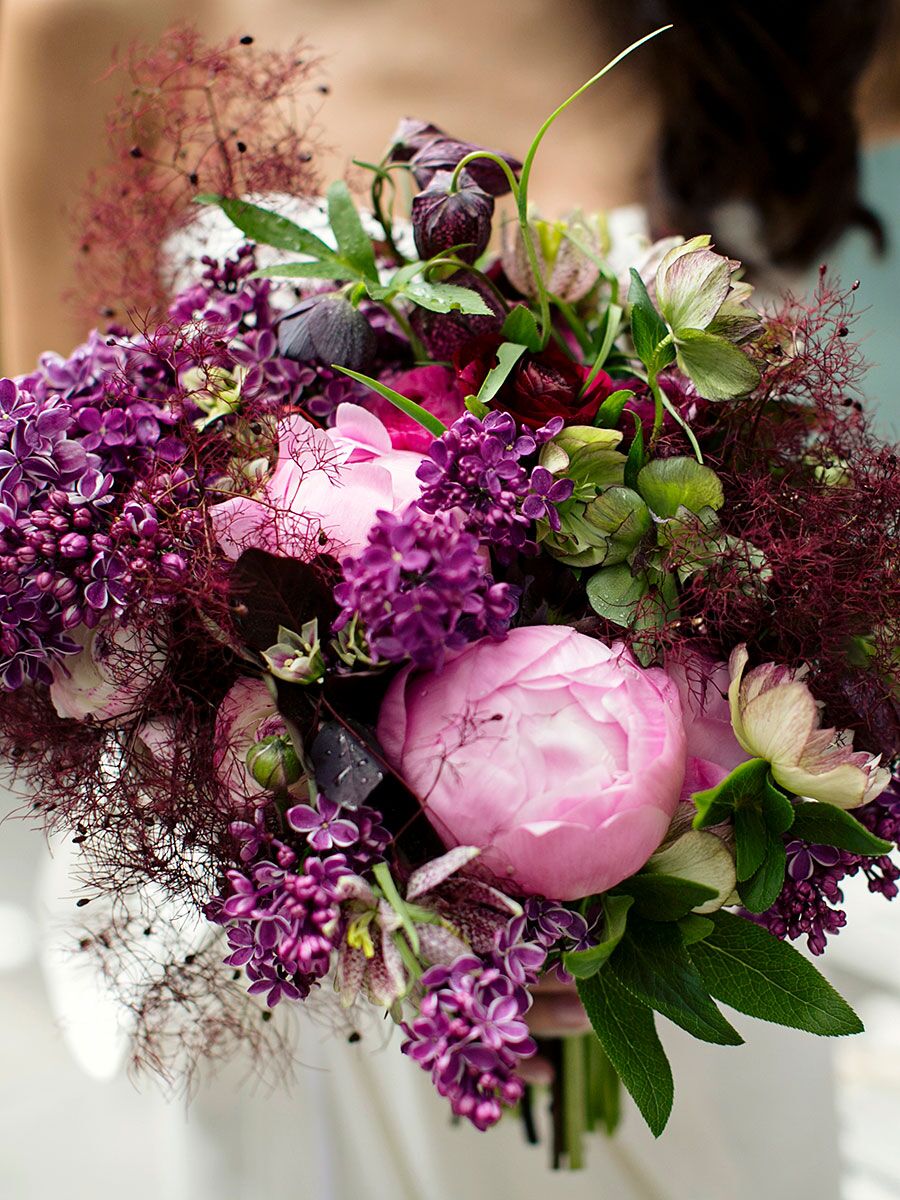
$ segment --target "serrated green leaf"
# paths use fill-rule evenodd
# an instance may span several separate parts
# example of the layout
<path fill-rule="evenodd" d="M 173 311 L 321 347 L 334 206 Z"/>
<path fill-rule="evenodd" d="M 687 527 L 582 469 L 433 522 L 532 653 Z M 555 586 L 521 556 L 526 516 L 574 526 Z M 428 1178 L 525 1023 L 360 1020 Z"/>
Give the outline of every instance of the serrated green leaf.
<path fill-rule="evenodd" d="M 701 396 L 710 401 L 727 400 L 748 394 L 759 384 L 759 371 L 746 354 L 722 336 L 695 329 L 676 330 L 675 340 L 678 366 L 695 384 Z"/>
<path fill-rule="evenodd" d="M 209 194 L 196 196 L 194 203 L 218 206 L 239 230 L 254 242 L 298 253 L 307 254 L 316 259 L 336 259 L 335 250 L 314 234 L 285 217 L 244 200 Z"/>
<path fill-rule="evenodd" d="M 370 388 L 414 420 L 437 438 L 446 431 L 446 426 L 433 414 L 415 402 L 379 381 L 350 369 L 336 364 L 331 364 L 333 369 L 337 370 Z"/>
<path fill-rule="evenodd" d="M 322 279 L 338 282 L 363 282 L 362 276 L 355 269 L 342 265 L 336 259 L 318 262 L 292 262 L 259 269 L 252 273 L 251 278 L 299 278 Z"/>
<path fill-rule="evenodd" d="M 654 921 L 677 921 L 699 906 L 718 895 L 717 889 L 697 882 L 659 873 L 637 874 L 618 886 L 623 893 L 634 897 L 634 914 Z"/>
<path fill-rule="evenodd" d="M 809 843 L 828 845 L 860 855 L 880 856 L 889 853 L 894 847 L 893 843 L 877 837 L 852 815 L 850 811 L 840 809 L 831 804 L 814 801 L 807 801 L 795 805 L 792 836 Z"/>
<path fill-rule="evenodd" d="M 737 890 L 744 907 L 754 913 L 763 913 L 774 904 L 783 888 L 786 868 L 786 852 L 783 841 L 780 836 L 769 833 L 764 858 L 759 868 L 747 880 L 738 882 Z"/>
<path fill-rule="evenodd" d="M 432 283 L 422 280 L 414 279 L 403 286 L 401 295 L 418 306 L 437 313 L 447 313 L 455 311 L 470 315 L 491 315 L 492 311 L 481 296 L 472 289 L 448 283 Z"/>
<path fill-rule="evenodd" d="M 733 817 L 735 834 L 735 862 L 738 882 L 748 880 L 764 863 L 768 849 L 768 830 L 761 809 L 751 805 L 742 805 L 735 808 Z"/>
<path fill-rule="evenodd" d="M 578 979 L 588 978 L 597 972 L 607 961 L 620 942 L 626 930 L 628 913 L 634 901 L 631 895 L 606 895 L 603 899 L 603 914 L 604 920 L 603 935 L 596 945 L 582 951 L 571 951 L 563 954 L 563 962 L 566 969 Z"/>
<path fill-rule="evenodd" d="M 824 1036 L 840 1036 L 861 1032 L 863 1027 L 857 1015 L 808 960 L 792 947 L 753 922 L 721 910 L 713 916 L 714 931 L 691 948 L 691 956 L 712 996 L 749 1016 Z"/>
<path fill-rule="evenodd" d="M 541 350 L 542 340 L 535 315 L 525 305 L 519 304 L 511 309 L 504 322 L 501 331 L 504 338 L 511 342 L 521 344 L 531 351 L 535 352 Z"/>
<path fill-rule="evenodd" d="M 636 395 L 631 389 L 618 389 L 610 394 L 602 403 L 593 423 L 599 427 L 615 429 L 617 427 L 626 403 Z"/>
<path fill-rule="evenodd" d="M 490 370 L 484 380 L 479 390 L 477 398 L 483 403 L 489 403 L 499 391 L 514 367 L 526 350 L 526 346 L 515 343 L 505 342 L 498 347 L 497 354 L 497 365 Z"/>
<path fill-rule="evenodd" d="M 726 778 L 713 788 L 693 794 L 691 798 L 697 810 L 693 823 L 695 829 L 701 829 L 728 820 L 736 807 L 746 803 L 764 804 L 764 797 L 774 797 L 773 803 L 778 804 L 778 797 L 787 804 L 791 812 L 782 806 L 784 826 L 782 832 L 789 828 L 793 817 L 793 807 L 784 795 L 772 783 L 769 764 L 765 760 L 756 758 L 739 764 Z"/>
<path fill-rule="evenodd" d="M 677 456 L 665 459 L 655 459 L 642 468 L 637 479 L 637 489 L 657 517 L 672 518 L 677 515 L 679 508 L 683 507 L 695 514 L 706 508 L 716 510 L 724 505 L 724 493 L 720 479 L 712 469 L 699 463 L 693 458 Z"/>
<path fill-rule="evenodd" d="M 670 1065 L 657 1035 L 652 1011 L 638 1001 L 604 970 L 586 980 L 577 981 L 578 993 L 596 1035 L 610 1061 L 654 1135 L 658 1137 L 664 1129 L 670 1116 L 674 1095 L 674 1089 Z"/>
<path fill-rule="evenodd" d="M 619 982 L 639 1000 L 662 1014 L 700 1040 L 722 1045 L 741 1045 L 743 1040 L 717 1008 L 690 957 L 676 924 L 632 917 L 627 932 L 609 962 L 608 968 Z"/>
<path fill-rule="evenodd" d="M 648 594 L 649 588 L 646 576 L 634 577 L 625 563 L 599 569 L 588 579 L 586 589 L 588 601 L 598 614 L 622 626 L 627 626 L 631 624 L 641 603 Z"/>
<path fill-rule="evenodd" d="M 652 528 L 653 522 L 648 507 L 637 493 L 629 488 L 614 486 L 607 488 L 594 500 L 589 503 L 585 510 L 585 520 L 608 539 L 609 550 L 603 561 L 606 566 L 623 562 Z"/>
<path fill-rule="evenodd" d="M 331 184 L 327 193 L 329 222 L 336 239 L 340 256 L 363 276 L 377 282 L 378 276 L 373 244 L 363 227 L 355 204 L 345 183 L 339 180 Z"/>
<path fill-rule="evenodd" d="M 632 267 L 630 271 L 631 281 L 628 298 L 631 305 L 631 317 L 632 337 L 638 357 L 648 369 L 655 369 L 657 347 L 668 335 L 668 328 L 656 310 L 647 292 L 645 284 L 637 271 Z"/>

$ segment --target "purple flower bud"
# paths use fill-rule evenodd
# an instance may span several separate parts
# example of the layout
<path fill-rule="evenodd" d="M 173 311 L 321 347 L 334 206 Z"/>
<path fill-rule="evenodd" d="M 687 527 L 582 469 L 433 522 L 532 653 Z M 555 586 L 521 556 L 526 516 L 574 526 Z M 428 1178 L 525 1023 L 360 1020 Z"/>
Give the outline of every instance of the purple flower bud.
<path fill-rule="evenodd" d="M 460 161 L 471 153 L 482 150 L 479 146 L 446 138 L 435 138 L 427 143 L 412 156 L 411 163 L 415 177 L 420 187 L 427 187 L 438 171 L 453 171 Z M 484 191 L 495 197 L 504 195 L 510 191 L 509 181 L 505 172 L 498 164 L 490 159 L 475 159 L 466 166 L 466 170 L 475 184 Z M 504 160 L 517 176 L 523 165 L 511 155 L 491 151 Z"/>
<path fill-rule="evenodd" d="M 279 350 L 285 357 L 297 361 L 318 360 L 326 364 L 335 364 L 357 370 L 365 366 L 375 353 L 376 336 L 365 316 L 342 296 L 330 294 L 308 297 L 283 316 L 278 327 Z"/>
<path fill-rule="evenodd" d="M 83 558 L 88 551 L 89 547 L 89 539 L 82 534 L 78 533 L 67 533 L 60 539 L 59 546 L 59 552 L 63 557 L 70 558 Z"/>
<path fill-rule="evenodd" d="M 485 249 L 489 241 L 494 204 L 493 197 L 471 182 L 464 171 L 460 182 L 462 186 L 455 192 L 450 191 L 452 176 L 449 172 L 437 172 L 427 188 L 413 198 L 411 215 L 416 248 L 422 258 L 427 259 L 456 247 L 459 259 L 473 263 Z"/>

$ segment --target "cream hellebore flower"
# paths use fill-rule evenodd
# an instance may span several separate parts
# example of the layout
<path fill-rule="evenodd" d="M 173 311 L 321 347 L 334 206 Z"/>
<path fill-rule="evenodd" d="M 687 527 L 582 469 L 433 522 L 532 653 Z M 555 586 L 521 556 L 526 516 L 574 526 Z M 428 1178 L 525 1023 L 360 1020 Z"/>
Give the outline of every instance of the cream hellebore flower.
<path fill-rule="evenodd" d="M 749 658 L 746 647 L 740 644 L 732 653 L 729 662 L 730 677 L 729 696 L 732 725 L 738 741 L 749 754 L 769 762 L 774 780 L 789 792 L 846 809 L 852 809 L 877 797 L 888 785 L 891 773 L 878 765 L 878 758 L 852 749 L 851 737 L 834 729 L 819 729 L 819 708 L 800 671 L 768 662 L 743 675 Z"/>
<path fill-rule="evenodd" d="M 656 304 L 671 333 L 679 368 L 693 380 L 704 397 L 711 400 L 723 400 L 748 393 L 760 382 L 757 368 L 736 344 L 760 332 L 759 316 L 747 305 L 753 287 L 734 277 L 741 264 L 711 250 L 709 235 L 700 235 L 670 248 L 660 261 L 655 276 Z"/>
<path fill-rule="evenodd" d="M 598 257 L 601 251 L 601 237 L 597 220 L 577 212 L 562 220 L 549 221 L 536 217 L 529 220 L 529 229 L 542 277 L 549 293 L 568 303 L 576 303 L 589 294 L 599 278 Z M 501 259 L 504 272 L 515 288 L 524 295 L 534 299 L 537 293 L 521 229 L 517 221 L 509 220 L 501 228 Z"/>

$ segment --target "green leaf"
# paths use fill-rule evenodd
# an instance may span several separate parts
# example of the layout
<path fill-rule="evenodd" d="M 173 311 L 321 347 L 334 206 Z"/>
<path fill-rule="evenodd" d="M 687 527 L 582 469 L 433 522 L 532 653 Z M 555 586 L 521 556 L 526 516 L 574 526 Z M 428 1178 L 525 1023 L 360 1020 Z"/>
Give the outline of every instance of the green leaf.
<path fill-rule="evenodd" d="M 679 920 L 678 925 L 686 946 L 690 946 L 707 937 L 715 928 L 714 922 L 707 916 L 691 913 Z"/>
<path fill-rule="evenodd" d="M 609 962 L 608 968 L 619 982 L 639 1000 L 662 1014 L 700 1040 L 723 1045 L 741 1045 L 743 1040 L 717 1008 L 687 951 L 677 924 L 645 920 L 635 917 L 630 920 L 627 933 Z"/>
<path fill-rule="evenodd" d="M 389 401 L 431 433 L 437 438 L 446 431 L 446 426 L 433 414 L 415 402 L 379 381 L 350 369 L 332 363 L 332 368 L 365 385 Z"/>
<path fill-rule="evenodd" d="M 680 368 L 695 383 L 701 396 L 709 400 L 727 400 L 748 394 L 758 385 L 760 377 L 756 367 L 743 351 L 719 335 L 695 329 L 676 330 L 677 361 Z"/>
<path fill-rule="evenodd" d="M 638 494 L 629 488 L 615 486 L 607 488 L 586 506 L 584 519 L 608 539 L 608 552 L 603 561 L 605 566 L 623 562 L 653 527 L 652 517 L 647 506 Z"/>
<path fill-rule="evenodd" d="M 588 978 L 596 973 L 607 961 L 620 942 L 626 930 L 628 913 L 634 901 L 631 895 L 608 895 L 603 898 L 604 929 L 602 939 L 594 946 L 582 951 L 571 951 L 563 954 L 563 964 L 572 975 L 579 979 Z"/>
<path fill-rule="evenodd" d="M 632 489 L 637 491 L 637 478 L 646 461 L 644 450 L 643 426 L 637 414 L 632 412 L 635 428 L 634 436 L 626 460 L 624 472 L 624 484 Z"/>
<path fill-rule="evenodd" d="M 738 765 L 717 787 L 695 794 L 692 799 L 697 809 L 694 826 L 700 828 L 731 819 L 734 825 L 738 890 L 741 900 L 750 911 L 762 912 L 773 904 L 783 886 L 786 858 L 782 835 L 792 826 L 795 810 L 791 802 L 773 783 L 768 762 L 759 758 Z"/>
<path fill-rule="evenodd" d="M 298 262 L 286 263 L 258 269 L 252 273 L 251 278 L 310 278 L 330 280 L 336 282 L 362 282 L 362 276 L 355 269 L 343 265 L 335 259 L 318 262 Z"/>
<path fill-rule="evenodd" d="M 795 805 L 792 835 L 805 842 L 833 846 L 843 850 L 862 855 L 880 856 L 889 853 L 895 844 L 877 837 L 872 833 L 848 811 L 840 809 L 831 804 L 814 801 L 806 801 Z"/>
<path fill-rule="evenodd" d="M 631 389 L 620 389 L 611 393 L 601 404 L 594 421 L 595 425 L 605 428 L 616 428 L 620 419 L 626 403 L 636 395 Z"/>
<path fill-rule="evenodd" d="M 525 345 L 509 342 L 504 342 L 497 348 L 497 365 L 490 370 L 484 380 L 479 390 L 477 398 L 483 403 L 489 403 L 499 391 L 519 359 L 526 350 Z"/>
<path fill-rule="evenodd" d="M 431 283 L 421 280 L 413 280 L 404 286 L 402 290 L 403 296 L 418 306 L 437 313 L 447 313 L 455 311 L 471 315 L 490 315 L 492 311 L 481 296 L 472 289 L 447 283 Z"/>
<path fill-rule="evenodd" d="M 761 866 L 746 880 L 738 882 L 738 893 L 745 908 L 754 913 L 762 913 L 772 906 L 778 897 L 783 887 L 786 868 L 786 852 L 781 836 L 768 832 L 765 853 Z"/>
<path fill-rule="evenodd" d="M 637 479 L 637 489 L 657 517 L 670 518 L 675 517 L 682 506 L 696 514 L 706 507 L 717 511 L 724 503 L 724 493 L 720 479 L 712 469 L 699 463 L 693 458 L 678 456 L 664 459 L 656 459 L 642 468 Z"/>
<path fill-rule="evenodd" d="M 541 349 L 542 341 L 535 316 L 526 306 L 519 304 L 511 309 L 502 326 L 502 335 L 510 342 L 521 344 L 531 351 L 535 352 Z"/>
<path fill-rule="evenodd" d="M 857 1015 L 808 960 L 792 947 L 753 922 L 721 910 L 713 916 L 714 931 L 692 947 L 691 956 L 709 990 L 717 999 L 750 1016 L 824 1036 L 840 1036 L 861 1032 L 863 1027 Z"/>
<path fill-rule="evenodd" d="M 746 804 L 754 804 L 759 807 L 768 802 L 781 809 L 781 833 L 790 828 L 793 817 L 793 806 L 772 782 L 769 765 L 766 760 L 755 758 L 739 764 L 726 778 L 713 788 L 693 794 L 691 798 L 697 810 L 693 823 L 695 829 L 701 829 L 730 819 L 736 807 Z"/>
<path fill-rule="evenodd" d="M 230 198 L 212 194 L 204 194 L 196 196 L 193 203 L 218 206 L 239 230 L 254 242 L 298 253 L 307 254 L 316 259 L 336 259 L 336 252 L 321 239 L 285 217 L 244 200 Z"/>
<path fill-rule="evenodd" d="M 674 1090 L 671 1069 L 657 1034 L 652 1010 L 638 1001 L 605 971 L 577 983 L 578 993 L 595 1033 L 609 1059 L 654 1135 L 658 1137 L 667 1125 L 673 1102 Z"/>
<path fill-rule="evenodd" d="M 589 577 L 586 585 L 587 597 L 592 607 L 600 616 L 626 627 L 631 624 L 641 603 L 650 591 L 646 576 L 634 577 L 625 563 L 602 568 Z"/>
<path fill-rule="evenodd" d="M 705 902 L 716 897 L 718 893 L 716 889 L 703 884 L 669 875 L 652 873 L 635 875 L 618 886 L 626 894 L 635 898 L 634 912 L 639 916 L 655 921 L 677 921 Z"/>
<path fill-rule="evenodd" d="M 631 313 L 632 338 L 639 358 L 648 369 L 655 369 L 657 347 L 668 335 L 669 331 L 650 299 L 645 284 L 636 269 L 630 268 L 631 283 L 628 298 L 632 306 Z"/>
<path fill-rule="evenodd" d="M 378 282 L 378 277 L 373 244 L 363 227 L 355 204 L 345 183 L 339 179 L 328 188 L 327 197 L 329 221 L 337 242 L 340 255 L 363 276 Z"/>

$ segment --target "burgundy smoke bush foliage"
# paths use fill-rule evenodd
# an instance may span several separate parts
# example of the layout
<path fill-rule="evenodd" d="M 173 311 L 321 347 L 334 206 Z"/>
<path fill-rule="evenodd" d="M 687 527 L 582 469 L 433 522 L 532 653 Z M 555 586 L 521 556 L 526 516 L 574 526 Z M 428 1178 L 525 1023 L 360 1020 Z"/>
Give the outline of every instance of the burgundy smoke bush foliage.
<path fill-rule="evenodd" d="M 206 192 L 236 196 L 260 192 L 311 197 L 321 190 L 315 159 L 318 146 L 315 123 L 318 63 L 302 40 L 283 51 L 262 50 L 235 36 L 219 46 L 206 46 L 194 28 L 171 29 L 154 48 L 134 45 L 112 69 L 122 75 L 123 89 L 107 127 L 111 161 L 92 181 L 79 218 L 79 304 L 88 321 L 131 318 L 135 313 L 145 320 L 161 317 L 171 296 L 171 267 L 159 252 L 166 238 L 197 215 L 191 203 L 195 195 Z"/>
<path fill-rule="evenodd" d="M 855 286 L 840 291 L 823 272 L 808 304 L 790 297 L 767 325 L 762 348 L 782 350 L 764 372 L 760 388 L 745 401 L 715 408 L 710 415 L 722 446 L 709 460 L 725 484 L 727 533 L 747 540 L 763 557 L 765 588 L 754 583 L 759 562 L 740 545 L 692 588 L 689 603 L 695 626 L 702 636 L 713 636 L 719 653 L 743 640 L 762 658 L 810 666 L 813 691 L 831 698 L 827 721 L 859 730 L 864 746 L 892 753 L 900 739 L 900 665 L 893 651 L 900 612 L 900 461 L 897 448 L 882 443 L 857 397 L 865 366 L 858 344 L 851 342 Z"/>

